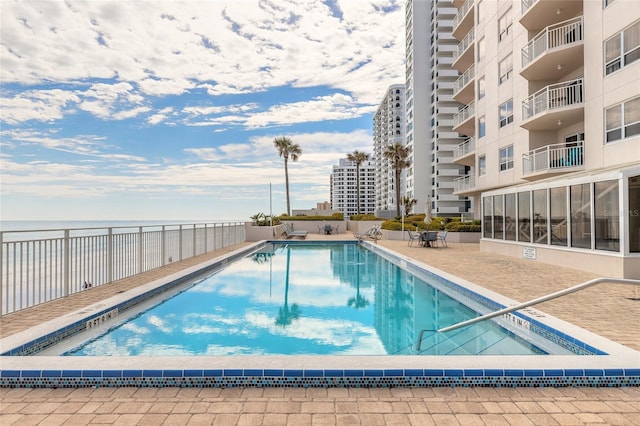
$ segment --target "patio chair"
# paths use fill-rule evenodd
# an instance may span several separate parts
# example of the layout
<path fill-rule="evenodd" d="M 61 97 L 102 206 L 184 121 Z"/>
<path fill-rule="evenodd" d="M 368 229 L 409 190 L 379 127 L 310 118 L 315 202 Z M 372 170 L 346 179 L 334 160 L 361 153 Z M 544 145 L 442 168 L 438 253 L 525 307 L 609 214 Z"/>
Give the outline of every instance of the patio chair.
<path fill-rule="evenodd" d="M 285 223 L 282 223 L 282 228 L 283 230 L 282 237 L 289 239 L 296 238 L 305 239 L 308 233 L 309 232 L 305 230 L 295 231 L 292 227 Z"/>
<path fill-rule="evenodd" d="M 446 241 L 448 231 L 444 231 L 441 235 L 440 232 L 437 237 L 438 241 L 439 241 L 446 247 L 448 247 Z"/>
<path fill-rule="evenodd" d="M 407 230 L 407 232 L 409 236 L 408 246 L 412 246 L 412 245 L 414 241 L 418 241 L 419 245 L 421 244 L 421 237 L 420 233 L 415 233 L 410 230 Z"/>
<path fill-rule="evenodd" d="M 374 226 L 368 230 L 362 233 L 354 233 L 354 237 L 361 241 L 362 239 L 367 238 L 371 239 L 377 242 L 377 240 L 382 238 L 382 233 L 380 229 L 381 225 L 376 225 Z"/>

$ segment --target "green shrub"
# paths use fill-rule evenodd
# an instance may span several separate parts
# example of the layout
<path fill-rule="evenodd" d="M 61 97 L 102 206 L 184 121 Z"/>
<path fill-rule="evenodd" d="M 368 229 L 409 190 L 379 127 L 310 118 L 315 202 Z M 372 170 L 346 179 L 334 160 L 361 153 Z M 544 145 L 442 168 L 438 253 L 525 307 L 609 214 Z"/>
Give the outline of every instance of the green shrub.
<path fill-rule="evenodd" d="M 273 222 L 273 225 L 279 225 L 280 221 L 277 217 L 273 217 L 269 215 L 265 215 L 264 213 L 257 213 L 257 214 L 250 217 L 254 222 L 255 225 L 260 226 L 270 226 Z"/>
<path fill-rule="evenodd" d="M 350 220 L 355 221 L 374 221 L 383 220 L 379 218 L 372 214 L 361 214 L 359 215 L 354 215 L 350 216 Z"/>
<path fill-rule="evenodd" d="M 458 222 L 451 222 L 446 225 L 445 230 L 452 232 L 481 232 L 481 224 L 464 223 Z"/>

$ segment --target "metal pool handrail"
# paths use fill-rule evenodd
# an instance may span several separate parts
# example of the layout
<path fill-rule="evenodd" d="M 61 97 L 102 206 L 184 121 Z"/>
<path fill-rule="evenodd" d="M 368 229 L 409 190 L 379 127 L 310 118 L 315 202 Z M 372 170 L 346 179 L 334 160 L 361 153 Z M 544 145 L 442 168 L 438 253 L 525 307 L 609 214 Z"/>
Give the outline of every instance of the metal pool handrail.
<path fill-rule="evenodd" d="M 489 319 L 497 316 L 518 310 L 540 303 L 560 297 L 583 289 L 594 285 L 607 282 L 617 284 L 627 284 L 640 286 L 640 280 L 611 278 L 596 278 L 563 290 L 556 292 L 513 306 L 509 307 L 468 320 L 454 324 L 453 325 L 438 329 L 437 332 L 446 332 Z M 418 346 L 419 347 L 423 332 L 421 331 Z M 430 330 L 422 330 L 425 331 L 432 331 Z"/>

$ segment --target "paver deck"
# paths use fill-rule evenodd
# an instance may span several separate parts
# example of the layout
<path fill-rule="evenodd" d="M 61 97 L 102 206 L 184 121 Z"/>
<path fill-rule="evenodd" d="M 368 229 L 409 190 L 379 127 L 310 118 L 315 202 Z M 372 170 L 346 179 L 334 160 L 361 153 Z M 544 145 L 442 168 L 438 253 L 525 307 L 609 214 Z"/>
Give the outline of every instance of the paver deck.
<path fill-rule="evenodd" d="M 640 387 L 625 388 L 393 388 L 389 389 L 249 388 L 216 389 L 166 388 L 0 389 L 0 424 L 110 424 L 139 425 L 200 424 L 231 425 L 323 425 L 334 424 L 357 425 L 425 425 L 436 424 L 495 425 L 640 424 Z M 448 248 L 408 247 L 406 241 L 381 240 L 380 245 L 519 301 L 525 301 L 597 277 L 589 273 L 525 260 L 481 253 L 477 244 L 449 244 Z M 634 349 L 640 350 L 640 303 L 631 287 L 620 285 L 602 285 L 536 306 L 540 310 Z M 49 319 L 102 300 L 115 294 L 239 248 L 242 244 L 181 262 L 67 298 L 0 318 L 0 336 L 5 337 Z M 310 239 L 349 239 L 352 234 L 326 235 L 309 234 Z"/>

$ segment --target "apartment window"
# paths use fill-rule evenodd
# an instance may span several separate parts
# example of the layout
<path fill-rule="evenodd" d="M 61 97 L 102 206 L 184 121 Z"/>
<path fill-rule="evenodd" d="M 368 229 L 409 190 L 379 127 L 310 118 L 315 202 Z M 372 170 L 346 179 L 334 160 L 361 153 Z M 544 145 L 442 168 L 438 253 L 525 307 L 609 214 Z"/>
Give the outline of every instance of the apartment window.
<path fill-rule="evenodd" d="M 503 195 L 494 195 L 493 198 L 494 207 L 493 214 L 493 218 L 494 222 L 493 226 L 494 234 L 494 238 L 499 239 L 504 239 L 504 222 L 503 205 L 504 199 Z"/>
<path fill-rule="evenodd" d="M 619 104 L 605 109 L 606 133 L 606 142 L 610 142 L 626 138 L 640 134 L 640 96 Z"/>
<path fill-rule="evenodd" d="M 612 180 L 611 181 L 595 182 L 594 187 L 595 234 L 595 248 L 601 250 L 616 251 L 620 251 L 620 234 L 619 230 L 620 218 L 619 200 L 618 181 Z"/>
<path fill-rule="evenodd" d="M 512 63 L 512 54 L 508 54 L 499 64 L 499 85 L 505 82 L 511 78 L 513 66 Z"/>
<path fill-rule="evenodd" d="M 478 99 L 482 99 L 485 95 L 485 77 L 483 76 L 478 79 Z"/>
<path fill-rule="evenodd" d="M 547 244 L 547 194 L 545 189 L 533 191 L 533 243 Z"/>
<path fill-rule="evenodd" d="M 640 20 L 606 41 L 605 42 L 605 71 L 606 75 L 614 72 L 625 66 L 629 65 L 640 58 Z"/>
<path fill-rule="evenodd" d="M 483 155 L 478 158 L 478 176 L 482 176 L 486 175 L 486 157 Z"/>
<path fill-rule="evenodd" d="M 603 7 L 605 8 L 607 7 L 616 1 L 617 0 L 603 0 Z"/>
<path fill-rule="evenodd" d="M 485 39 L 483 38 L 479 40 L 477 50 L 477 58 L 476 62 L 480 62 L 484 59 L 485 53 Z"/>
<path fill-rule="evenodd" d="M 585 184 L 573 185 L 570 188 L 570 208 L 571 230 L 571 247 L 591 249 L 591 209 L 590 184 L 586 183 Z"/>
<path fill-rule="evenodd" d="M 514 100 L 510 99 L 499 106 L 499 127 L 501 128 L 513 122 L 513 101 Z"/>
<path fill-rule="evenodd" d="M 510 194 L 505 194 L 504 219 L 504 227 L 505 239 L 507 240 L 516 241 L 516 231 L 517 227 L 516 220 L 516 196 L 515 192 Z"/>
<path fill-rule="evenodd" d="M 508 146 L 500 149 L 499 154 L 500 161 L 499 163 L 500 171 L 504 171 L 506 170 L 513 169 L 514 164 L 513 161 L 513 144 Z"/>
<path fill-rule="evenodd" d="M 567 214 L 567 188 L 563 186 L 550 189 L 550 215 L 551 237 L 551 245 L 567 246 L 567 225 L 568 221 Z"/>
<path fill-rule="evenodd" d="M 492 210 L 493 204 L 492 202 L 494 197 L 488 196 L 483 198 L 483 238 L 493 238 L 493 208 Z"/>
<path fill-rule="evenodd" d="M 506 12 L 499 18 L 498 25 L 499 37 L 499 41 L 502 41 L 511 31 L 512 22 L 511 15 L 511 8 Z"/>
<path fill-rule="evenodd" d="M 531 225 L 530 214 L 531 216 L 530 207 L 530 191 L 518 193 L 517 201 L 518 205 L 518 241 L 529 242 L 531 241 Z"/>
<path fill-rule="evenodd" d="M 485 130 L 486 132 L 485 125 L 485 117 L 483 116 L 478 119 L 478 137 L 481 138 L 485 136 Z"/>

